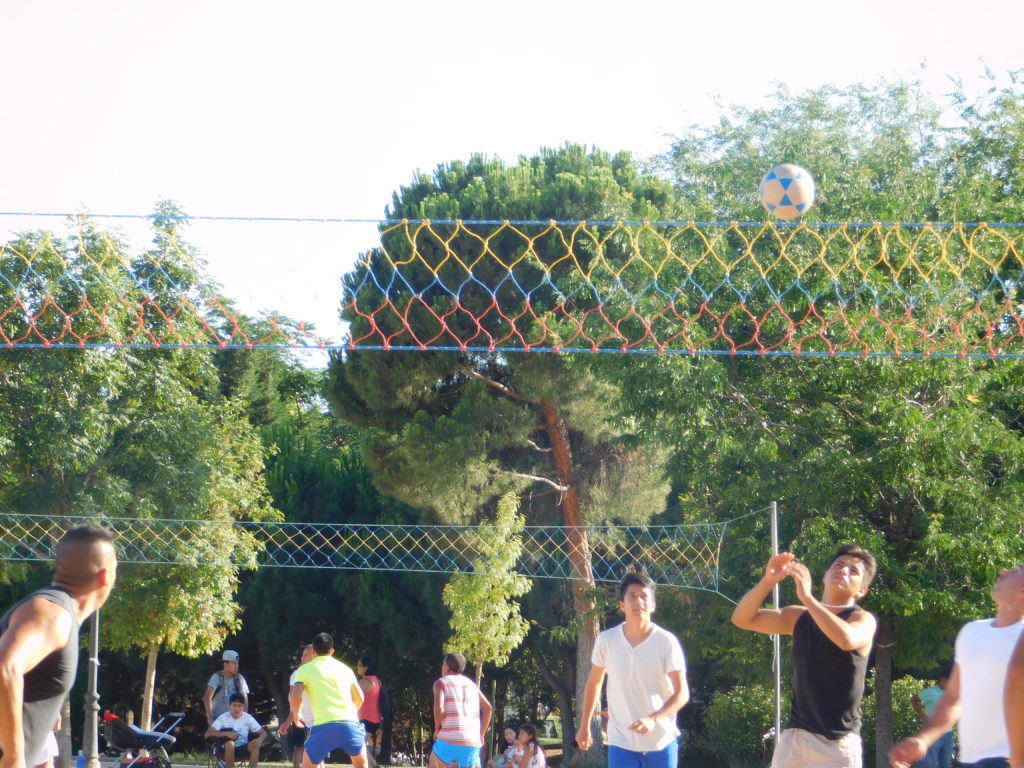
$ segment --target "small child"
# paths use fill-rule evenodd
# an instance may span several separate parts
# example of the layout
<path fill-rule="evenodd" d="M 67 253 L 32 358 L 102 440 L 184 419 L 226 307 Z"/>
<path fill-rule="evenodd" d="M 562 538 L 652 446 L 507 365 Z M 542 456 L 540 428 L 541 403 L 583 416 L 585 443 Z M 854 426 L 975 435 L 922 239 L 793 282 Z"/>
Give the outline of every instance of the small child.
<path fill-rule="evenodd" d="M 487 764 L 487 768 L 514 768 L 514 758 L 517 747 L 518 729 L 518 725 L 513 722 L 508 722 L 503 727 L 502 731 L 505 742 L 505 747 L 497 756 L 490 759 Z"/>
<path fill-rule="evenodd" d="M 531 724 L 522 724 L 519 730 L 519 747 L 516 758 L 516 768 L 546 768 L 546 760 L 544 752 L 536 737 L 536 728 Z"/>

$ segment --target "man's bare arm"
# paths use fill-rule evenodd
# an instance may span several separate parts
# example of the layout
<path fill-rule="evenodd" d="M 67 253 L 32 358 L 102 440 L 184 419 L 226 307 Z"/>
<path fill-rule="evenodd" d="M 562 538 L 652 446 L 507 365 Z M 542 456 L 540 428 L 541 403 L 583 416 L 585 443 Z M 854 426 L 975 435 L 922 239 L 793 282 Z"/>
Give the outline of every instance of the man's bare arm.
<path fill-rule="evenodd" d="M 907 768 L 914 762 L 923 757 L 929 747 L 955 725 L 959 718 L 960 711 L 959 666 L 954 664 L 953 670 L 942 695 L 928 721 L 915 736 L 902 740 L 891 749 L 889 755 L 892 768 Z"/>
<path fill-rule="evenodd" d="M 580 750 L 585 751 L 589 749 L 592 740 L 591 733 L 591 722 L 595 713 L 601 686 L 605 677 L 606 669 L 592 664 L 585 688 L 580 723 L 578 729 L 576 740 Z"/>
<path fill-rule="evenodd" d="M 213 719 L 212 714 L 212 701 L 215 691 L 212 687 L 207 686 L 203 701 L 208 724 L 212 724 Z"/>
<path fill-rule="evenodd" d="M 1024 635 L 1022 635 L 1017 644 L 1009 664 L 1004 695 L 1004 706 L 1006 723 L 1010 746 L 1010 763 L 1013 768 L 1024 768 Z"/>
<path fill-rule="evenodd" d="M 765 570 L 765 574 L 759 582 L 743 596 L 733 611 L 732 618 L 733 624 L 742 629 L 769 634 L 791 634 L 798 618 L 805 610 L 799 606 L 788 606 L 777 610 L 762 607 L 776 585 L 789 574 L 795 557 L 790 553 L 781 553 L 770 558 Z"/>
<path fill-rule="evenodd" d="M 293 724 L 299 724 L 300 727 L 305 727 L 305 723 L 302 720 L 301 715 L 302 697 L 304 690 L 304 683 L 299 682 L 292 685 L 289 690 L 289 706 L 290 712 L 284 723 L 279 727 L 279 732 L 286 733 L 290 729 Z"/>
<path fill-rule="evenodd" d="M 434 738 L 437 739 L 441 729 L 443 714 L 443 689 L 439 681 L 435 681 L 433 688 L 434 699 L 433 704 L 434 732 Z"/>
<path fill-rule="evenodd" d="M 480 747 L 485 746 L 485 738 L 489 728 L 493 711 L 492 705 L 482 692 L 478 691 L 480 704 L 481 718 Z"/>

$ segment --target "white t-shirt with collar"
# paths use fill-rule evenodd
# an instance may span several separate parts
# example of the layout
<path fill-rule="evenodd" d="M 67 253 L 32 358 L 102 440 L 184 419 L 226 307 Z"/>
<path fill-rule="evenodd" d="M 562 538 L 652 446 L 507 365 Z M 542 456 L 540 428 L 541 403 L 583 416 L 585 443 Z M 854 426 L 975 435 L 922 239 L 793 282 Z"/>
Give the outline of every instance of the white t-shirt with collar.
<path fill-rule="evenodd" d="M 606 669 L 609 718 L 608 729 L 608 744 L 636 752 L 660 751 L 680 735 L 674 718 L 660 719 L 650 733 L 640 734 L 628 730 L 629 725 L 659 709 L 674 692 L 668 673 L 681 671 L 685 680 L 686 667 L 684 653 L 678 640 L 672 633 L 654 624 L 650 635 L 638 645 L 632 646 L 624 634 L 625 623 L 599 633 L 591 658 L 592 664 Z"/>
<path fill-rule="evenodd" d="M 961 629 L 955 642 L 955 660 L 959 668 L 960 678 L 959 758 L 962 763 L 973 763 L 989 757 L 1009 757 L 1009 740 L 1006 728 L 1003 703 L 1003 691 L 1010 658 L 1017 642 L 1024 630 L 1024 621 L 1003 627 L 993 627 L 993 619 L 971 621 Z"/>

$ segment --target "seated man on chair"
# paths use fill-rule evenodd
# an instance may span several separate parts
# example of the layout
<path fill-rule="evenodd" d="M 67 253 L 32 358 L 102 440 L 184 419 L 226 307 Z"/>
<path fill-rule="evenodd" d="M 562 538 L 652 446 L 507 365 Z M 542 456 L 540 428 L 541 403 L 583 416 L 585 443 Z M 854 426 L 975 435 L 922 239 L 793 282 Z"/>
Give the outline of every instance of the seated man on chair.
<path fill-rule="evenodd" d="M 236 755 L 248 753 L 250 768 L 258 768 L 260 748 L 267 737 L 267 733 L 253 716 L 245 712 L 245 696 L 236 693 L 230 696 L 229 710 L 216 718 L 205 733 L 206 739 L 218 739 L 217 754 L 224 758 L 227 768 L 235 768 Z"/>

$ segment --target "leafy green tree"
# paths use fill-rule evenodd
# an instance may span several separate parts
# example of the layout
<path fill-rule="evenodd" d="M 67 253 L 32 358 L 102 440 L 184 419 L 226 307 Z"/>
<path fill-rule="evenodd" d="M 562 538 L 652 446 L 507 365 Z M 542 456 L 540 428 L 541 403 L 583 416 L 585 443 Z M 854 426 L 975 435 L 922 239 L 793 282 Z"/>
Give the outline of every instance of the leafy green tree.
<path fill-rule="evenodd" d="M 530 580 L 514 571 L 522 548 L 521 532 L 525 521 L 517 512 L 519 505 L 518 496 L 510 491 L 498 501 L 495 522 L 479 526 L 477 533 L 479 556 L 473 563 L 473 573 L 454 575 L 443 590 L 443 601 L 451 613 L 452 636 L 444 649 L 449 652 L 464 652 L 476 665 L 476 678 L 478 686 L 482 681 L 482 666 L 486 662 L 502 666 L 508 662 L 511 652 L 519 646 L 529 630 L 529 624 L 521 616 L 518 603 L 513 601 L 530 590 Z"/>
<path fill-rule="evenodd" d="M 947 656 L 954 631 L 962 622 L 991 610 L 986 591 L 999 567 L 1022 555 L 1021 491 L 1022 443 L 1020 408 L 1024 370 L 1014 362 L 799 359 L 757 359 L 736 357 L 715 360 L 644 359 L 619 370 L 626 408 L 674 448 L 669 470 L 680 486 L 684 518 L 696 522 L 781 503 L 783 541 L 821 574 L 837 542 L 855 540 L 877 553 L 880 574 L 865 603 L 880 618 L 876 650 L 876 748 L 880 765 L 892 739 L 892 681 L 895 670 L 925 669 Z M 822 188 L 816 214 L 827 220 L 940 220 L 968 210 L 979 218 L 1013 213 L 1012 203 L 996 191 L 1016 174 L 1011 144 L 1020 126 L 1021 89 L 1005 93 L 972 114 L 965 110 L 963 130 L 948 131 L 939 121 L 940 110 L 912 84 L 896 83 L 838 91 L 826 88 L 795 96 L 781 90 L 770 108 L 736 111 L 720 125 L 683 134 L 663 161 L 675 174 L 680 193 L 695 216 L 754 217 L 758 176 L 783 159 L 811 168 Z M 767 526 L 756 521 L 728 543 L 723 552 L 724 586 L 737 596 L 755 581 L 767 557 Z M 766 658 L 768 645 L 759 637 L 739 637 L 730 628 L 712 640 L 723 679 L 751 679 L 752 659 Z M 727 614 L 730 606 L 697 598 L 702 617 Z M 1002 205 L 984 212 L 974 203 L 995 198 Z M 882 266 L 864 279 L 889 279 Z M 851 302 L 850 315 L 870 311 Z"/>
<path fill-rule="evenodd" d="M 578 623 L 577 666 L 586 665 L 599 627 L 592 609 L 589 543 L 582 525 L 609 522 L 642 522 L 664 506 L 663 455 L 609 405 L 618 397 L 613 384 L 596 374 L 589 360 L 552 355 L 352 351 L 332 359 L 327 395 L 338 415 L 358 427 L 366 461 L 382 491 L 415 506 L 436 511 L 447 523 L 480 522 L 498 497 L 512 490 L 525 495 L 524 515 L 533 524 L 562 524 L 569 535 L 575 576 L 572 600 Z M 395 195 L 388 218 L 472 219 L 656 219 L 671 216 L 672 192 L 663 181 L 638 171 L 628 153 L 612 156 L 573 145 L 522 159 L 513 166 L 478 156 L 439 167 L 432 177 L 421 175 Z M 481 327 L 498 339 L 509 331 L 498 313 L 486 311 L 493 301 L 521 301 L 522 295 L 502 274 L 496 260 L 484 258 L 473 270 L 483 284 L 496 285 L 497 296 L 468 287 L 448 322 L 452 333 L 470 339 Z M 535 315 L 555 317 L 559 298 L 543 285 L 544 272 L 571 273 L 564 245 L 554 234 L 536 238 L 533 246 L 544 266 L 524 266 L 519 283 L 537 286 L 530 300 Z M 453 309 L 452 297 L 439 289 L 422 261 L 409 261 L 406 276 L 427 286 L 412 320 L 420 333 L 433 333 L 432 316 Z M 481 250 L 479 240 L 452 224 L 431 225 L 436 237 L 423 239 L 416 246 L 425 258 L 439 257 L 448 247 L 470 259 Z M 353 290 L 394 276 L 383 249 L 374 250 L 346 280 Z M 509 231 L 488 241 L 489 249 L 508 264 L 522 252 L 523 238 Z M 383 230 L 382 246 L 392 258 L 409 259 L 411 247 L 399 230 Z M 611 237 L 603 253 L 604 263 L 619 264 L 633 251 L 624 238 Z M 601 261 L 590 239 L 582 236 L 574 247 L 574 258 L 585 267 Z M 374 321 L 394 336 L 394 344 L 415 342 L 396 317 L 381 317 Z M 344 313 L 354 339 L 369 331 L 369 320 L 349 309 Z M 520 328 L 525 338 L 544 338 L 538 323 L 523 316 Z M 436 276 L 451 281 L 466 277 L 450 259 Z M 570 338 L 571 329 L 559 327 L 555 336 Z M 569 684 L 578 694 L 583 678 Z M 412 295 L 392 297 L 400 303 Z"/>
<path fill-rule="evenodd" d="M 162 647 L 193 656 L 212 649 L 239 620 L 233 595 L 240 565 L 253 560 L 255 542 L 231 523 L 239 518 L 267 519 L 273 516 L 262 480 L 262 456 L 257 435 L 241 415 L 237 404 L 220 396 L 211 352 L 123 349 L 116 351 L 88 350 L 12 350 L 0 359 L 0 433 L 11 437 L 0 441 L 0 501 L 5 509 L 27 513 L 198 521 L 210 524 L 197 537 L 187 532 L 175 546 L 183 565 L 169 567 L 123 564 L 121 581 L 104 613 L 104 643 L 113 648 L 141 648 L 149 653 L 141 722 L 148 723 L 157 650 Z M 173 206 L 162 204 L 154 221 L 154 245 L 151 252 L 132 258 L 121 241 L 86 221 L 78 222 L 79 237 L 65 241 L 48 233 L 27 233 L 3 252 L 2 274 L 25 276 L 17 290 L 5 281 L 0 302 L 19 300 L 48 334 L 62 322 L 54 307 L 71 308 L 81 304 L 83 290 L 94 304 L 108 306 L 104 324 L 84 310 L 74 328 L 81 336 L 103 332 L 127 340 L 141 322 L 130 306 L 145 305 L 143 291 L 134 278 L 144 282 L 152 303 L 181 301 L 184 297 L 199 304 L 213 293 L 192 253 L 179 236 Z M 160 334 L 167 332 L 167 321 L 144 311 L 141 324 Z M 18 254 L 32 254 L 33 269 L 26 272 Z M 183 328 L 200 320 L 185 313 L 177 321 Z M 132 263 L 134 276 L 123 267 Z"/>

